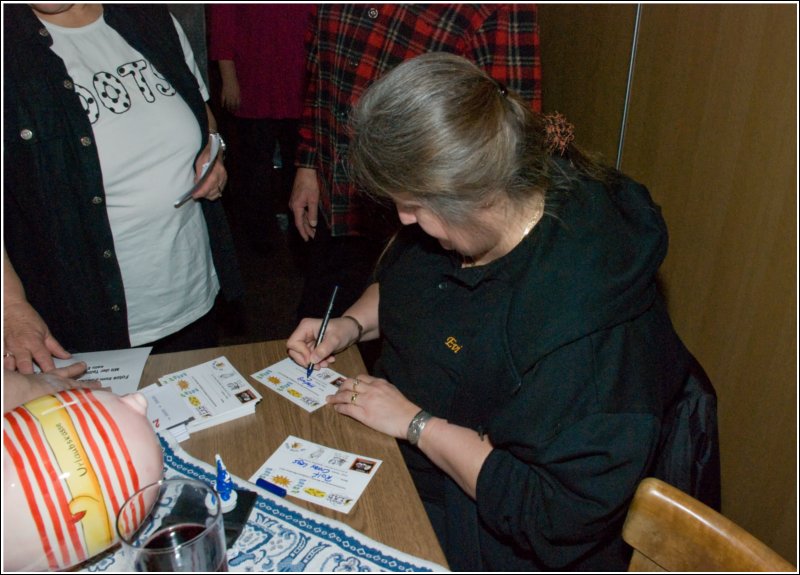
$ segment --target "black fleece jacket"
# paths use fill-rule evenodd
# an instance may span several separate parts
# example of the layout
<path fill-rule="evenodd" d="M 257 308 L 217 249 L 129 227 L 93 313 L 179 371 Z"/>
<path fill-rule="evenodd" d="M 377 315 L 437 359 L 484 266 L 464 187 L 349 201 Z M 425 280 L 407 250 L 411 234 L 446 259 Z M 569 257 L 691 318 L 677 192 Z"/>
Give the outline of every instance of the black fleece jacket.
<path fill-rule="evenodd" d="M 487 434 L 494 447 L 478 477 L 476 502 L 466 496 L 451 479 L 439 471 L 419 450 L 400 443 L 425 504 L 444 512 L 432 519 L 453 570 L 625 570 L 631 552 L 621 540 L 621 526 L 635 487 L 654 467 L 665 413 L 688 377 L 691 358 L 674 331 L 656 285 L 656 273 L 667 252 L 667 232 L 659 210 L 644 187 L 625 178 L 611 190 L 595 182 L 582 180 L 569 191 L 548 192 L 546 216 L 511 253 L 483 267 L 461 268 L 459 259 L 415 225 L 402 230 L 383 260 L 376 276 L 380 286 L 380 329 L 385 342 L 376 370 L 422 408 L 453 423 Z"/>

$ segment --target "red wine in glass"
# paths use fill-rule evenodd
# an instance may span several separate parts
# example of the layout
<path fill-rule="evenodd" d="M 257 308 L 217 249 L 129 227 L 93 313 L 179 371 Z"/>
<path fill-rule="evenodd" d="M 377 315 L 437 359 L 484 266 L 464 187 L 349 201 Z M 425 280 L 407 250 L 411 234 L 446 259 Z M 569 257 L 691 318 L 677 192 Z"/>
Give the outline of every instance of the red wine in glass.
<path fill-rule="evenodd" d="M 168 550 L 191 541 L 205 531 L 205 526 L 197 524 L 181 524 L 173 525 L 154 534 L 143 547 L 143 551 L 135 560 L 135 571 L 146 572 L 171 571 L 211 571 L 224 572 L 228 571 L 227 559 L 223 548 L 221 554 L 218 546 L 212 542 L 213 535 L 209 535 L 208 545 L 204 545 L 200 542 L 195 543 L 192 549 L 186 548 L 171 554 Z M 210 557 L 195 557 L 197 553 L 210 554 Z M 144 550 L 158 551 L 163 549 L 162 553 L 148 553 Z"/>

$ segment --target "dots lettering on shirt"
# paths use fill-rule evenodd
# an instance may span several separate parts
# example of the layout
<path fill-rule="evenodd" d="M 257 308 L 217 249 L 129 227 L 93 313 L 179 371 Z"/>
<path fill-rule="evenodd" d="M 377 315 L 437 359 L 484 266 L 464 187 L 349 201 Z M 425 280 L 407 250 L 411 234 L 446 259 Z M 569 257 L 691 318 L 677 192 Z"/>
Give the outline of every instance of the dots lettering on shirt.
<path fill-rule="evenodd" d="M 151 103 L 155 101 L 155 95 L 145 79 L 144 72 L 148 67 L 147 61 L 141 59 L 136 61 L 127 63 L 122 65 L 117 68 L 117 72 L 121 78 L 129 77 L 133 79 L 140 92 L 146 101 Z"/>
<path fill-rule="evenodd" d="M 134 83 L 145 103 L 156 103 L 156 91 L 160 94 L 166 96 L 172 96 L 177 93 L 170 83 L 160 74 L 144 58 L 117 66 L 115 70 L 116 74 L 104 71 L 94 74 L 90 88 L 74 82 L 74 90 L 77 94 L 91 124 L 95 124 L 99 119 L 103 108 L 110 110 L 113 114 L 123 114 L 134 106 L 130 91 Z"/>
<path fill-rule="evenodd" d="M 114 113 L 119 114 L 123 113 L 129 109 L 131 105 L 131 99 L 129 94 L 122 82 L 114 75 L 107 72 L 99 72 L 95 74 L 93 82 L 95 90 L 99 97 L 100 102 L 108 109 Z"/>

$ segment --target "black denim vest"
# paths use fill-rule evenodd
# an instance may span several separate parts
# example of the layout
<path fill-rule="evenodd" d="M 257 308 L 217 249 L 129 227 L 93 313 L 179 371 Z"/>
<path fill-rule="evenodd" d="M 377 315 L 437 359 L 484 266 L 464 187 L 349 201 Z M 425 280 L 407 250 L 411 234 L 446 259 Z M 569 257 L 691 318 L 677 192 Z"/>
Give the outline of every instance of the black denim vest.
<path fill-rule="evenodd" d="M 72 352 L 122 348 L 130 346 L 123 284 L 106 209 L 101 168 L 90 122 L 61 59 L 50 49 L 53 40 L 27 5 L 6 5 L 4 9 L 4 163 L 4 240 L 7 253 L 26 289 L 28 300 L 44 319 L 54 336 Z M 186 65 L 180 42 L 167 8 L 162 5 L 104 5 L 104 19 L 133 47 L 143 54 L 167 79 L 192 110 L 202 134 L 202 150 L 208 140 L 206 109 L 195 78 Z M 230 299 L 240 296 L 243 290 L 228 226 L 221 204 L 203 201 L 214 261 L 225 298 Z"/>

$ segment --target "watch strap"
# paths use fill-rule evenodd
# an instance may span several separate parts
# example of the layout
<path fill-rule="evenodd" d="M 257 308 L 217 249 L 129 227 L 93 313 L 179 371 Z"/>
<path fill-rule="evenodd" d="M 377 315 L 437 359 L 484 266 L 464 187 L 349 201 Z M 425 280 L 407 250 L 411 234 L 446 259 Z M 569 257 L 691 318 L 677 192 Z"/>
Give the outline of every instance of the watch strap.
<path fill-rule="evenodd" d="M 420 410 L 412 419 L 408 427 L 406 437 L 408 441 L 411 445 L 417 445 L 419 441 L 422 432 L 427 423 L 432 417 L 432 415 L 424 410 Z"/>

